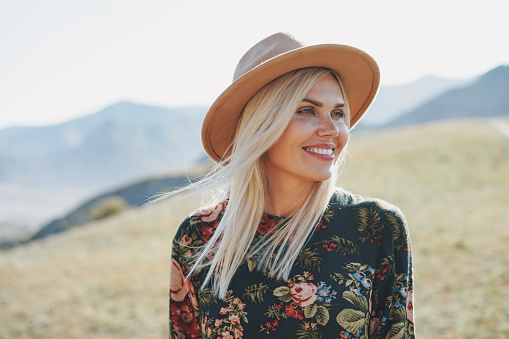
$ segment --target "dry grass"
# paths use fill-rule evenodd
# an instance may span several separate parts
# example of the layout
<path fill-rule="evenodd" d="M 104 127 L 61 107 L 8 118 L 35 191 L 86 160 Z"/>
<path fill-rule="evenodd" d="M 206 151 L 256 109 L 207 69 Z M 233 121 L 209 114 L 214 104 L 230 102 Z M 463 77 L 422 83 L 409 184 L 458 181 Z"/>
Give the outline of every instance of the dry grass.
<path fill-rule="evenodd" d="M 509 140 L 492 128 L 480 121 L 473 120 L 432 125 L 392 132 L 388 131 L 375 134 L 354 136 L 349 164 L 340 179 L 340 185 L 357 193 L 381 197 L 399 206 L 406 216 L 409 223 L 413 244 L 418 332 L 420 338 L 509 338 L 509 270 L 509 213 Z"/>
<path fill-rule="evenodd" d="M 167 338 L 168 300 L 168 285 L 170 245 L 173 232 L 185 214 L 196 208 L 188 203 L 167 201 L 142 210 L 129 210 L 115 217 L 57 235 L 29 245 L 0 253 L 0 316 L 2 323 L 0 330 L 0 338 Z"/>
<path fill-rule="evenodd" d="M 353 136 L 349 163 L 340 179 L 340 185 L 357 193 L 381 197 L 399 206 L 407 216 L 412 235 L 416 284 L 416 307 L 419 338 L 509 338 L 509 284 L 509 255 L 507 244 L 509 240 L 509 140 L 481 121 L 465 121 Z M 31 244 L 0 253 L 0 338 L 166 338 L 168 312 L 167 295 L 170 242 L 173 233 L 183 217 L 199 205 L 183 201 L 165 201 L 150 208 L 127 211 L 119 215 Z"/>

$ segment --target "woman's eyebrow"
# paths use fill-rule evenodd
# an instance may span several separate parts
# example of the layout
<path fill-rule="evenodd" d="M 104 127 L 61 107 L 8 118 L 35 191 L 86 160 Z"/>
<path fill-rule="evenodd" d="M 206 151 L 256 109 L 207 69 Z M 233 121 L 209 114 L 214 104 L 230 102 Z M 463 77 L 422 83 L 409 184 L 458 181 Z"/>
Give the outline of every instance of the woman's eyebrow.
<path fill-rule="evenodd" d="M 311 99 L 306 99 L 306 98 L 301 101 L 306 102 L 308 102 L 318 107 L 322 107 L 323 105 L 322 103 Z M 334 108 L 338 108 L 345 107 L 345 103 L 340 103 L 334 106 L 336 107 Z"/>

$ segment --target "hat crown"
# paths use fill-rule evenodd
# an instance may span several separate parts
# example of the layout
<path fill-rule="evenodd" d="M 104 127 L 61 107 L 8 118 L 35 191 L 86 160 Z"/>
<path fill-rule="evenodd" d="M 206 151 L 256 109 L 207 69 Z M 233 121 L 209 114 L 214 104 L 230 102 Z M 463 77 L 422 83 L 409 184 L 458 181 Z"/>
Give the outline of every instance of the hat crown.
<path fill-rule="evenodd" d="M 264 39 L 256 44 L 244 54 L 238 64 L 234 73 L 233 82 L 259 65 L 279 55 L 305 46 L 303 43 L 299 41 L 291 35 L 287 33 L 276 33 Z"/>

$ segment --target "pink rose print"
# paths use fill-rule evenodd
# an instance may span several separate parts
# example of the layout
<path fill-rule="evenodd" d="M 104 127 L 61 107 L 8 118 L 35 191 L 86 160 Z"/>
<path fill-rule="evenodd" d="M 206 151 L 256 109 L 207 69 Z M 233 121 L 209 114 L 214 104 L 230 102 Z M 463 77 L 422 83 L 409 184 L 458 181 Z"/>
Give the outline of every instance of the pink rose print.
<path fill-rule="evenodd" d="M 317 289 L 315 285 L 309 282 L 301 282 L 295 284 L 290 290 L 290 294 L 293 301 L 297 302 L 301 307 L 304 307 L 312 304 L 316 301 L 317 297 L 316 292 L 317 294 Z"/>
<path fill-rule="evenodd" d="M 189 295 L 190 302 L 195 309 L 198 309 L 199 305 L 197 296 L 193 285 L 190 280 L 186 280 L 181 266 L 179 264 L 175 259 L 172 259 L 172 264 L 170 270 L 170 293 L 171 299 L 178 302 L 182 302 L 187 295 Z"/>
<path fill-rule="evenodd" d="M 224 331 L 223 333 L 222 331 L 222 336 L 219 338 L 230 339 L 234 339 L 234 338 L 229 331 Z"/>
<path fill-rule="evenodd" d="M 189 281 L 185 279 L 182 268 L 176 260 L 172 258 L 172 262 L 170 270 L 170 293 L 171 299 L 181 303 L 189 292 Z"/>
<path fill-rule="evenodd" d="M 207 222 L 211 222 L 215 221 L 221 212 L 226 208 L 227 202 L 223 202 L 215 206 L 214 207 L 201 209 L 194 213 L 193 216 L 200 216 L 202 221 Z"/>
<path fill-rule="evenodd" d="M 246 306 L 246 304 L 242 303 L 242 302 L 238 297 L 233 300 L 232 304 L 237 305 L 238 308 L 240 309 L 244 309 Z"/>
<path fill-rule="evenodd" d="M 236 325 L 240 324 L 240 320 L 239 316 L 235 314 L 231 314 L 230 316 L 229 314 L 229 320 L 232 325 Z"/>

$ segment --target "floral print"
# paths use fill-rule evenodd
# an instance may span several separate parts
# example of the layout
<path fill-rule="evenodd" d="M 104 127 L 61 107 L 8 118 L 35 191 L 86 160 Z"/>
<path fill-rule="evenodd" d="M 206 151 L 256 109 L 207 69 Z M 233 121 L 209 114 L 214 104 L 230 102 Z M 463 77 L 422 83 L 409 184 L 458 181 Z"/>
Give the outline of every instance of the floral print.
<path fill-rule="evenodd" d="M 187 299 L 181 303 L 177 304 L 170 308 L 170 319 L 174 326 L 175 333 L 177 338 L 198 338 L 200 328 L 199 328 L 194 310 L 189 301 Z"/>
<path fill-rule="evenodd" d="M 262 219 L 257 229 L 258 233 L 262 235 L 265 235 L 270 233 L 274 233 L 276 230 L 274 227 L 275 223 L 275 219 L 270 219 L 267 214 L 262 214 Z"/>
<path fill-rule="evenodd" d="M 316 301 L 317 297 L 317 289 L 315 285 L 311 283 L 307 282 L 300 282 L 302 283 L 297 283 L 292 286 L 290 290 L 291 299 L 297 303 L 302 307 L 304 307 L 312 304 Z"/>
<path fill-rule="evenodd" d="M 174 239 L 172 250 L 170 291 L 170 338 L 177 338 L 321 338 L 415 338 L 411 247 L 405 220 L 397 208 L 383 201 L 354 195 L 338 189 L 332 198 L 324 215 L 315 226 L 315 230 L 296 260 L 289 279 L 285 281 L 274 279 L 256 269 L 258 254 L 247 258 L 234 277 L 224 300 L 218 299 L 207 286 L 200 288 L 207 269 L 202 270 L 185 280 L 190 268 L 188 260 L 195 250 L 211 239 L 228 203 L 224 202 L 211 208 L 198 211 L 184 221 Z M 265 235 L 274 232 L 280 218 L 264 214 L 257 229 L 252 246 Z"/>
<path fill-rule="evenodd" d="M 171 299 L 179 302 L 183 301 L 185 297 L 189 291 L 191 283 L 189 280 L 185 280 L 180 264 L 173 258 L 171 261 L 172 266 L 170 270 L 172 273 L 170 279 L 170 295 Z"/>
<path fill-rule="evenodd" d="M 318 287 L 317 296 L 317 300 L 320 301 L 324 301 L 327 303 L 331 303 L 332 299 L 336 299 L 336 296 L 337 292 L 333 290 L 331 290 L 331 286 L 327 286 L 326 283 L 322 281 L 318 284 L 317 289 Z"/>
<path fill-rule="evenodd" d="M 273 306 L 280 311 L 279 315 L 274 308 L 266 314 L 270 317 L 285 318 L 285 314 L 295 319 L 304 320 L 304 318 L 312 320 L 311 324 L 321 323 L 325 324 L 329 316 L 327 308 L 322 304 L 325 304 L 324 298 L 318 298 L 318 287 L 311 281 L 315 278 L 308 271 L 301 275 L 297 275 L 291 278 L 287 281 L 287 286 L 281 286 L 275 289 L 273 293 L 282 303 Z M 316 327 L 312 326 L 313 330 Z"/>
<path fill-rule="evenodd" d="M 225 307 L 221 307 L 219 312 L 220 318 L 215 318 L 215 321 L 205 319 L 202 323 L 202 337 L 209 338 L 243 338 L 243 327 L 240 322 L 247 322 L 245 309 L 246 305 L 237 297 L 233 297 L 230 290 L 224 300 L 229 304 Z"/>

